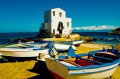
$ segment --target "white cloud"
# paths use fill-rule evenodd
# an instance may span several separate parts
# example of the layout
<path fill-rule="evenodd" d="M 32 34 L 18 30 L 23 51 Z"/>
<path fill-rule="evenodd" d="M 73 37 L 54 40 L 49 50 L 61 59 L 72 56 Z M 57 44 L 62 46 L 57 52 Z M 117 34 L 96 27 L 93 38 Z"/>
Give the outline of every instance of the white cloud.
<path fill-rule="evenodd" d="M 116 27 L 115 26 L 107 25 L 95 26 L 96 25 L 92 26 L 88 26 L 78 27 L 71 28 L 74 30 L 107 30 L 116 29 Z"/>

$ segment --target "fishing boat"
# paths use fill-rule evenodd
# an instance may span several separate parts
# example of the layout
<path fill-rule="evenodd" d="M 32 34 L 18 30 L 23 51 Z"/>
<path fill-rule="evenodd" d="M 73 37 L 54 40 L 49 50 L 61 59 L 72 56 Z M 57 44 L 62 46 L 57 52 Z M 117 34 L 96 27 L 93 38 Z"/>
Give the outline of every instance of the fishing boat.
<path fill-rule="evenodd" d="M 73 41 L 72 44 L 77 47 L 84 41 L 82 40 L 78 40 L 80 41 Z"/>
<path fill-rule="evenodd" d="M 26 49 L 22 48 L 0 48 L 0 52 L 3 59 L 3 60 L 8 61 L 12 59 L 24 59 L 22 58 L 27 59 L 27 58 L 31 59 L 29 58 L 34 59 L 32 58 L 36 59 L 40 52 L 41 53 L 48 54 L 48 47 L 47 49 L 41 48 L 24 48 Z"/>
<path fill-rule="evenodd" d="M 103 79 L 108 77 L 112 75 L 116 69 L 120 62 L 120 53 L 116 50 L 112 48 L 113 49 L 106 49 L 94 51 L 92 51 L 87 54 L 80 54 L 76 55 L 74 52 L 73 48 L 71 46 L 68 51 L 67 56 L 63 56 L 55 55 L 55 58 L 45 58 L 46 64 L 49 71 L 51 72 L 55 79 Z"/>
<path fill-rule="evenodd" d="M 19 39 L 19 47 L 28 48 L 29 46 L 33 46 L 38 48 L 47 46 L 48 43 L 47 42 L 43 43 L 39 42 L 40 43 L 35 43 L 34 41 L 28 42 L 21 42 Z"/>
<path fill-rule="evenodd" d="M 23 59 L 27 60 L 25 59 L 36 59 L 38 57 L 39 53 L 42 53 L 46 55 L 47 54 L 48 54 L 49 47 L 52 45 L 49 41 L 46 46 L 48 47 L 39 47 L 38 45 L 38 47 L 31 45 L 33 46 L 30 45 L 26 47 L 24 47 L 16 46 L 16 47 L 12 45 L 13 46 L 3 47 L 5 48 L 0 48 L 0 52 L 3 60 L 8 61 L 12 60 L 12 59 L 16 60 L 20 59 L 19 60 Z"/>
<path fill-rule="evenodd" d="M 51 42 L 51 41 L 39 44 L 40 43 L 26 43 L 28 42 L 24 43 L 20 41 L 19 42 L 19 46 L 25 48 L 26 48 L 30 46 L 39 47 L 40 48 L 41 47 L 50 47 L 50 45 L 54 44 L 54 48 L 55 47 L 57 51 L 62 52 L 68 51 L 68 50 L 71 45 L 64 44 L 60 43 L 55 43 Z M 76 47 L 74 46 L 72 46 L 75 51 L 76 49 Z M 49 43 L 49 46 L 48 45 Z"/>

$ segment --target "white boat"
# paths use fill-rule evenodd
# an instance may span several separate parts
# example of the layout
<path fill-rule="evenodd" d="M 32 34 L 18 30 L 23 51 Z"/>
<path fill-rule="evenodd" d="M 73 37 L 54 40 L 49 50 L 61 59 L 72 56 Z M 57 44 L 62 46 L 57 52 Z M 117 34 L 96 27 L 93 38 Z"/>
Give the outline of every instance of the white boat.
<path fill-rule="evenodd" d="M 110 49 L 93 51 L 88 54 L 80 54 L 76 55 L 73 50 L 72 47 L 71 47 L 68 52 L 68 56 L 59 56 L 55 58 L 47 58 L 45 59 L 48 70 L 51 72 L 55 79 L 103 79 L 108 77 L 112 75 L 116 69 L 120 62 L 120 54 L 117 50 L 111 49 L 110 51 Z"/>
<path fill-rule="evenodd" d="M 80 41 L 73 41 L 72 44 L 77 47 L 78 46 L 84 41 L 82 40 L 78 40 Z"/>
<path fill-rule="evenodd" d="M 72 45 L 62 44 L 54 44 L 54 48 L 55 47 L 57 51 L 61 52 L 64 51 L 68 51 L 70 46 Z M 71 47 L 75 50 L 76 50 L 76 47 L 74 46 Z"/>
<path fill-rule="evenodd" d="M 33 42 L 23 42 L 19 41 L 19 46 L 25 48 L 32 46 L 36 47 L 37 48 L 43 47 L 47 46 L 48 43 L 36 43 L 32 41 Z"/>
<path fill-rule="evenodd" d="M 32 46 L 36 48 L 45 47 L 50 47 L 53 43 L 52 42 L 48 42 L 40 44 L 34 43 L 24 43 L 19 41 L 19 46 L 24 48 L 28 48 L 28 47 Z M 59 43 L 55 43 L 54 46 L 57 50 L 57 51 L 61 52 L 68 51 L 68 50 L 70 46 L 70 45 Z M 72 46 L 75 51 L 76 49 L 76 47 L 74 46 Z"/>
<path fill-rule="evenodd" d="M 20 59 L 26 58 L 24 59 L 28 58 L 31 59 L 29 58 L 33 59 L 32 58 L 36 59 L 40 52 L 41 53 L 48 54 L 48 47 L 47 49 L 41 48 L 23 48 L 15 47 L 17 48 L 13 47 L 15 48 L 0 48 L 0 52 L 3 59 L 3 60 L 8 61 L 11 59 L 18 59 L 22 58 Z"/>
<path fill-rule="evenodd" d="M 0 51 L 1 55 L 5 56 L 18 57 L 37 57 L 39 53 L 48 53 L 48 49 L 39 49 L 41 48 L 37 49 L 33 49 L 29 48 L 25 49 L 19 48 L 0 48 Z"/>

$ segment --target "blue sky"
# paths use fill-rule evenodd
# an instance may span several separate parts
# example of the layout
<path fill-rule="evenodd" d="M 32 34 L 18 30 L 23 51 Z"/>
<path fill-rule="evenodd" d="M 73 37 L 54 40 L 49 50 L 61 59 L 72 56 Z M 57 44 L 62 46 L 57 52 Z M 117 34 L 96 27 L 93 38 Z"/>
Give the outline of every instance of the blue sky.
<path fill-rule="evenodd" d="M 67 17 L 72 18 L 72 25 L 73 29 L 84 30 L 103 30 L 114 29 L 118 27 L 120 27 L 120 0 L 0 0 L 0 32 L 31 32 L 38 31 L 41 23 L 44 21 L 44 11 L 48 10 L 52 8 L 60 8 L 66 11 L 67 15 Z"/>

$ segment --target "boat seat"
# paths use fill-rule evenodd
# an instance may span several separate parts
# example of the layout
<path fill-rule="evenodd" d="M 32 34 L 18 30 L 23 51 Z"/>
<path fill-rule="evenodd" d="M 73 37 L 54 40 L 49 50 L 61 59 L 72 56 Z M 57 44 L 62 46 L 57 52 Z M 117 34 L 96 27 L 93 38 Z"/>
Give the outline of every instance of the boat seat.
<path fill-rule="evenodd" d="M 100 64 L 104 64 L 101 62 L 97 61 L 85 58 L 79 58 L 85 60 L 92 62 L 93 62 Z"/>
<path fill-rule="evenodd" d="M 76 63 L 67 59 L 59 59 L 59 62 L 67 66 L 81 66 Z"/>

